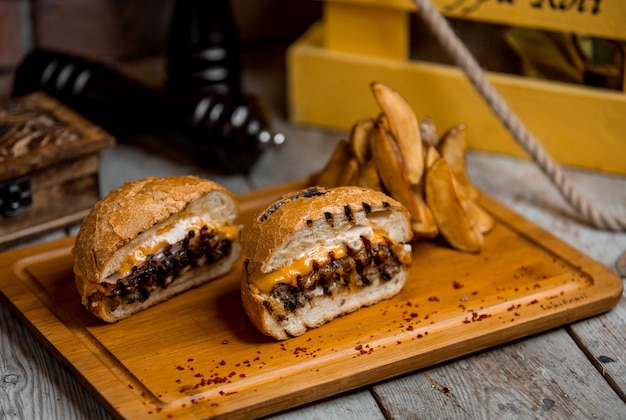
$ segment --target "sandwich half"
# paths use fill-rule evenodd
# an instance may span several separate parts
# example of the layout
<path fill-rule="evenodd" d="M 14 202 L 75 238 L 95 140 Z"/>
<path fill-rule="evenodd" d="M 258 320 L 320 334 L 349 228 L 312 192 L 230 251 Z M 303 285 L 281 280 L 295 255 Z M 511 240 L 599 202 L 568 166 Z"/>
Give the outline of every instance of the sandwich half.
<path fill-rule="evenodd" d="M 83 305 L 97 317 L 107 322 L 115 322 L 170 298 L 175 295 L 222 276 L 231 271 L 240 258 L 239 232 L 241 227 L 236 221 L 239 212 L 238 203 L 231 192 L 212 181 L 193 176 L 171 176 L 167 177 L 151 177 L 126 183 L 109 194 L 96 204 L 84 220 L 77 235 L 73 249 L 75 282 Z"/>
<path fill-rule="evenodd" d="M 241 233 L 244 261 L 241 291 L 243 305 L 250 320 L 264 334 L 282 340 L 301 335 L 340 316 L 392 297 L 400 292 L 406 282 L 408 269 L 412 262 L 412 232 L 409 213 L 404 206 L 383 193 L 369 189 L 351 186 L 332 188 L 313 187 L 285 195 L 273 203 L 246 224 Z"/>

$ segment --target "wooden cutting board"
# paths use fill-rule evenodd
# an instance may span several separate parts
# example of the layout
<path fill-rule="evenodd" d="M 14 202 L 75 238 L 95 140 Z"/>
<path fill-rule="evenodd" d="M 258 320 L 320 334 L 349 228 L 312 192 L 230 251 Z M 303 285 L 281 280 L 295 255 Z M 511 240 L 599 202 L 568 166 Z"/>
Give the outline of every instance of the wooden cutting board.
<path fill-rule="evenodd" d="M 73 237 L 0 254 L 0 288 L 3 299 L 58 358 L 66 363 L 103 405 L 116 416 L 128 418 L 209 417 L 249 418 L 270 414 L 569 323 L 611 310 L 621 297 L 623 284 L 616 274 L 486 196 L 481 203 L 498 221 L 497 227 L 486 236 L 485 251 L 476 255 L 456 251 L 439 241 L 421 241 L 414 247 L 415 259 L 406 288 L 394 298 L 337 319 L 302 336 L 279 343 L 255 330 L 243 311 L 239 295 L 240 271 L 181 295 L 115 324 L 103 324 L 82 308 L 73 282 L 71 249 Z M 302 187 L 304 183 L 293 183 L 240 196 L 243 219 L 248 217 L 282 193 Z"/>

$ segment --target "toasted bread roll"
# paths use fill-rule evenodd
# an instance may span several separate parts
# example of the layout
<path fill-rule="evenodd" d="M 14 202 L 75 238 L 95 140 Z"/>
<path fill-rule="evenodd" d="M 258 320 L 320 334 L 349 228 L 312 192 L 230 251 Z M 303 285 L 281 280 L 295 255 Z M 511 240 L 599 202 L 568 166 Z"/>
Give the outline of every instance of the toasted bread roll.
<path fill-rule="evenodd" d="M 408 211 L 398 202 L 383 193 L 369 189 L 351 186 L 332 188 L 314 187 L 285 195 L 248 222 L 242 230 L 241 239 L 245 257 L 241 291 L 244 308 L 252 322 L 261 332 L 280 340 L 304 334 L 307 330 L 321 326 L 335 318 L 396 295 L 404 286 L 412 259 L 411 246 L 412 231 Z"/>
<path fill-rule="evenodd" d="M 82 223 L 73 248 L 75 282 L 83 305 L 97 317 L 107 322 L 114 322 L 168 299 L 177 294 L 221 276 L 229 272 L 240 257 L 239 231 L 241 226 L 235 223 L 239 210 L 233 194 L 214 182 L 193 176 L 172 176 L 159 178 L 153 177 L 125 183 L 97 203 Z"/>

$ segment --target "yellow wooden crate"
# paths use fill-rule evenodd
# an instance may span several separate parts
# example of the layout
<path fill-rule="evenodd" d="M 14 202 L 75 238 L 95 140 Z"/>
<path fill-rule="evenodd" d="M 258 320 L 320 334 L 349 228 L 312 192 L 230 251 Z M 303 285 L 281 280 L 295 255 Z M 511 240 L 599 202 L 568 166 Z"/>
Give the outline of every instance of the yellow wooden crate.
<path fill-rule="evenodd" d="M 379 111 L 369 87 L 372 81 L 384 82 L 401 92 L 412 105 L 418 117 L 430 116 L 441 131 L 459 122 L 465 122 L 469 129 L 468 145 L 474 149 L 522 156 L 526 155 L 475 90 L 461 70 L 456 67 L 408 59 L 409 14 L 416 11 L 409 0 L 325 0 L 323 20 L 314 25 L 290 47 L 287 54 L 288 98 L 290 118 L 295 123 L 348 130 L 358 118 L 377 115 Z M 509 74 L 488 72 L 487 77 L 520 118 L 554 158 L 563 164 L 626 175 L 626 94 L 621 91 L 537 79 Z M 595 0 L 580 0 L 581 9 L 569 14 L 567 10 L 548 10 L 546 5 L 559 3 L 537 0 L 522 2 L 485 2 L 454 0 L 434 0 L 435 4 L 448 15 L 459 17 L 465 4 L 482 4 L 478 9 L 462 18 L 552 30 L 579 30 L 588 35 L 620 40 L 626 39 L 626 27 L 620 20 L 626 13 L 626 3 L 617 0 L 597 2 L 601 9 L 593 10 Z M 446 7 L 454 3 L 459 7 L 453 9 Z M 543 5 L 544 9 L 528 5 Z"/>

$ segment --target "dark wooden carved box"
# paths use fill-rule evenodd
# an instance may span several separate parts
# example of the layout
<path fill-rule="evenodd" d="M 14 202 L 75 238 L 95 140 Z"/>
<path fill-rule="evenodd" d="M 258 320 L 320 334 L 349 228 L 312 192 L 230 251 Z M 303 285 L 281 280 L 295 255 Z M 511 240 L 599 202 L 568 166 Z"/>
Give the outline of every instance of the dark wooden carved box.
<path fill-rule="evenodd" d="M 99 151 L 114 146 L 115 140 L 109 133 L 51 97 L 41 92 L 36 92 L 28 95 L 8 100 L 0 104 L 0 250 L 51 231 L 78 225 L 100 197 L 98 177 L 99 173 Z"/>

